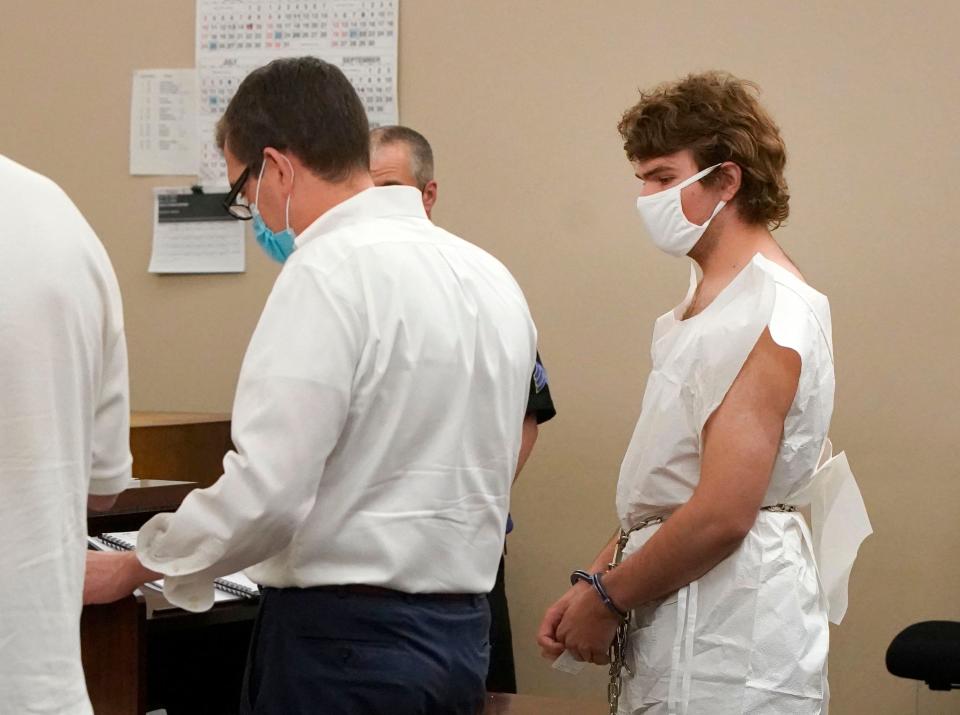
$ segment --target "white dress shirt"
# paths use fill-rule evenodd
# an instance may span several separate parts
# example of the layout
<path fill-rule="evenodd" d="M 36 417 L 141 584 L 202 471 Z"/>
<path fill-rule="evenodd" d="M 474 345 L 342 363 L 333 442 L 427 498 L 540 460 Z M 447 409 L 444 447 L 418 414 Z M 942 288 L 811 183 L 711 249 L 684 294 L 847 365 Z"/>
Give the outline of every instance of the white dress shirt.
<path fill-rule="evenodd" d="M 0 155 L 0 489 L 0 713 L 74 715 L 91 714 L 81 665 L 79 628 L 86 547 L 86 507 L 88 494 L 109 495 L 123 491 L 130 479 L 128 378 L 122 311 L 117 282 L 105 250 L 74 204 L 53 182 Z"/>
<path fill-rule="evenodd" d="M 249 577 L 263 585 L 286 587 L 363 583 L 413 593 L 485 593 L 493 586 L 499 561 L 535 353 L 536 333 L 522 292 L 505 267 L 486 252 L 433 225 L 425 215 L 419 191 L 409 187 L 370 188 L 327 211 L 301 234 L 270 295 L 243 362 L 233 412 L 233 451 L 224 458 L 224 474 L 213 487 L 190 493 L 176 513 L 159 515 L 142 527 L 137 548 L 142 563 L 166 575 L 167 599 L 189 610 L 204 610 L 213 603 L 212 578 L 247 567 Z"/>

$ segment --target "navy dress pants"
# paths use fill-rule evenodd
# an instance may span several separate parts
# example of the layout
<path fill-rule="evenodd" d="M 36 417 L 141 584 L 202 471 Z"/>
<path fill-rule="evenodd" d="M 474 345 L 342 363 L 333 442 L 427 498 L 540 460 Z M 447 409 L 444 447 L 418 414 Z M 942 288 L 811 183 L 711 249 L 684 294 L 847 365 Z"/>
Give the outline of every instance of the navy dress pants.
<path fill-rule="evenodd" d="M 395 593 L 360 593 L 346 589 L 264 589 L 253 634 L 241 698 L 241 715 L 476 715 L 482 711 L 485 694 L 484 682 L 489 662 L 489 609 L 485 596 L 449 597 Z"/>

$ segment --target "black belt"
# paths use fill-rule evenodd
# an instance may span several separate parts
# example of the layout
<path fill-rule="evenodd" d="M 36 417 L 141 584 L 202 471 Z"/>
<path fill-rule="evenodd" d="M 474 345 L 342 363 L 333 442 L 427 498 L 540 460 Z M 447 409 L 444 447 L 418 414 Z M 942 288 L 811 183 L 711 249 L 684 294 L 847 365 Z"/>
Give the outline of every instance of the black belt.
<path fill-rule="evenodd" d="M 271 591 L 294 590 L 307 592 L 333 593 L 344 597 L 355 595 L 390 598 L 409 601 L 430 600 L 464 602 L 472 602 L 485 596 L 481 594 L 444 593 L 410 593 L 377 586 L 362 584 L 348 584 L 344 585 L 325 585 L 293 589 L 282 589 L 265 586 L 262 590 L 267 593 Z"/>

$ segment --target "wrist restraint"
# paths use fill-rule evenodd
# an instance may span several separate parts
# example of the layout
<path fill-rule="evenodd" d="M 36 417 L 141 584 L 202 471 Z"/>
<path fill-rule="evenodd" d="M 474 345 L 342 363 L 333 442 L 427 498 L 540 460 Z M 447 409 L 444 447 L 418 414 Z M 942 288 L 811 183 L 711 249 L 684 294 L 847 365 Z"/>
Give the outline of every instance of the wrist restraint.
<path fill-rule="evenodd" d="M 591 574 L 583 570 L 574 570 L 570 577 L 570 582 L 572 586 L 581 581 L 589 583 L 597 593 L 604 605 L 622 621 L 628 619 L 628 613 L 620 609 L 609 596 L 602 583 L 602 572 Z"/>

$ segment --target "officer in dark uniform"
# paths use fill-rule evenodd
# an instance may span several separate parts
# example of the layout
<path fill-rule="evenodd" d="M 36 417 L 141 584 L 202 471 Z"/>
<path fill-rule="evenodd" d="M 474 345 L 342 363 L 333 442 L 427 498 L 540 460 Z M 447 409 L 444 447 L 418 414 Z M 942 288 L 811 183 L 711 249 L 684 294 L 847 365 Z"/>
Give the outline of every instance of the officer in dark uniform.
<path fill-rule="evenodd" d="M 515 666 L 509 613 L 505 590 L 505 562 L 503 556 L 500 562 L 494 589 L 487 595 L 491 613 L 490 641 L 491 645 L 490 663 L 486 683 L 487 692 L 517 693 Z M 547 373 L 537 353 L 534 372 L 532 376 L 527 408 L 527 420 L 534 419 L 537 426 L 551 419 L 557 414 L 551 397 Z M 506 531 L 508 535 L 513 529 L 513 519 L 508 516 Z M 521 459 L 525 460 L 526 454 L 522 454 Z M 519 464 L 518 475 L 523 465 Z"/>
<path fill-rule="evenodd" d="M 408 127 L 391 126 L 376 128 L 371 134 L 371 175 L 376 186 L 395 185 L 415 186 L 422 192 L 423 205 L 429 218 L 439 189 L 433 175 L 434 168 L 432 148 L 422 135 Z M 488 597 L 491 613 L 491 655 L 486 687 L 489 692 L 517 693 L 511 631 L 504 584 L 504 561 L 501 557 L 495 587 Z M 538 353 L 531 383 L 517 473 L 521 470 L 532 449 L 537 436 L 537 425 L 550 420 L 556 413 L 550 393 L 547 375 Z M 508 515 L 507 535 L 514 525 Z"/>

